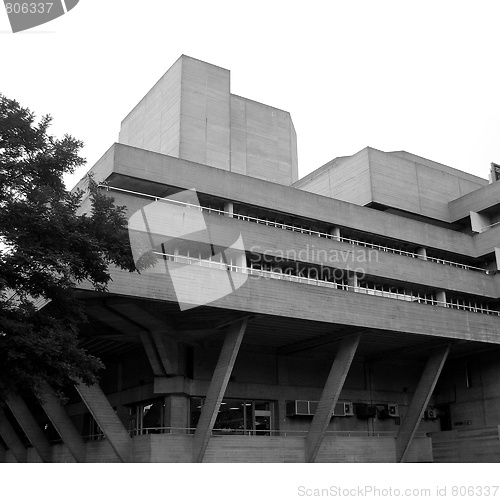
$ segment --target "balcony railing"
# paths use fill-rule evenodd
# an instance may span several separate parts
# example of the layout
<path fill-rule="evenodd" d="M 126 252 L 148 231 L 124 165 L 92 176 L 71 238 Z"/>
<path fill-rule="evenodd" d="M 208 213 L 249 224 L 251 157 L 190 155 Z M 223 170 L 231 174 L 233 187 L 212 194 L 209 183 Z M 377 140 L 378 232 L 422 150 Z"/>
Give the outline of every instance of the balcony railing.
<path fill-rule="evenodd" d="M 398 300 L 436 306 L 452 308 L 472 312 L 500 316 L 500 311 L 481 306 L 463 305 L 459 305 L 450 301 L 439 301 L 433 298 L 425 297 L 411 293 L 401 293 L 378 290 L 318 279 L 259 269 L 210 260 L 158 252 L 152 252 L 156 255 L 166 260 L 183 264 L 194 265 L 227 271 L 247 274 L 265 278 L 282 280 L 329 288 L 337 289 Z"/>
<path fill-rule="evenodd" d="M 234 436 L 268 436 L 291 437 L 307 437 L 308 430 L 270 429 L 265 431 L 238 429 L 212 429 L 211 435 L 215 437 Z M 336 430 L 327 430 L 325 434 L 328 437 L 368 437 L 395 438 L 397 435 L 397 431 L 390 431 L 346 430 L 342 431 Z M 178 427 L 154 427 L 150 428 L 145 428 L 140 431 L 130 431 L 131 438 L 138 435 L 157 434 L 186 434 L 191 435 L 195 433 L 196 428 Z M 421 438 L 428 437 L 427 432 L 416 432 L 415 437 Z"/>
<path fill-rule="evenodd" d="M 335 235 L 323 232 L 283 223 L 277 221 L 229 212 L 222 210 L 159 197 L 153 196 L 147 194 L 100 184 L 98 187 L 108 190 L 112 190 L 150 199 L 157 201 L 172 203 L 195 208 L 203 212 L 225 216 L 241 220 L 265 225 L 281 229 L 324 238 L 359 246 L 412 258 L 463 269 L 473 271 L 489 274 L 489 270 L 465 264 L 455 262 L 430 256 L 424 257 L 416 253 L 410 252 L 393 247 L 371 243 Z"/>

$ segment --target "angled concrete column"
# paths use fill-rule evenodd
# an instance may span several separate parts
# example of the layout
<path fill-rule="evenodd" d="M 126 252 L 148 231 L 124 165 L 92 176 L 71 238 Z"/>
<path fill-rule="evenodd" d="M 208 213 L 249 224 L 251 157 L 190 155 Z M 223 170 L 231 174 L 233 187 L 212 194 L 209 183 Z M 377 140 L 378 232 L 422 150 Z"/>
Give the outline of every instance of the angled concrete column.
<path fill-rule="evenodd" d="M 177 375 L 179 372 L 179 365 L 178 342 L 167 335 L 167 330 L 152 329 L 151 334 L 161 361 L 163 369 L 167 375 Z"/>
<path fill-rule="evenodd" d="M 158 352 L 154 341 L 150 333 L 140 329 L 140 337 L 149 361 L 151 367 L 155 376 L 166 376 L 162 361 Z"/>
<path fill-rule="evenodd" d="M 49 442 L 24 401 L 19 395 L 11 395 L 5 400 L 15 418 L 21 427 L 33 446 L 37 451 L 41 458 L 45 462 L 51 462 L 52 455 L 51 446 Z"/>
<path fill-rule="evenodd" d="M 87 407 L 114 450 L 119 460 L 123 462 L 131 461 L 132 439 L 113 409 L 104 393 L 98 385 L 88 386 L 82 382 L 75 386 L 83 401 Z"/>
<path fill-rule="evenodd" d="M 193 446 L 194 456 L 194 461 L 198 462 L 202 462 L 221 403 L 225 392 L 248 321 L 248 319 L 244 319 L 232 324 L 227 331 L 223 346 L 208 390 L 195 433 Z"/>
<path fill-rule="evenodd" d="M 172 336 L 176 333 L 173 328 L 135 304 L 121 303 L 110 303 L 109 308 L 117 312 L 124 317 L 133 322 L 140 318 L 142 328 L 138 331 L 155 376 L 178 375 L 178 342 Z"/>
<path fill-rule="evenodd" d="M 428 360 L 420 379 L 407 412 L 396 437 L 396 462 L 404 462 L 411 444 L 413 438 L 417 430 L 419 424 L 422 418 L 442 369 L 450 350 L 450 345 L 448 345 L 438 348 L 432 353 Z"/>
<path fill-rule="evenodd" d="M 309 430 L 307 434 L 305 446 L 306 452 L 306 462 L 314 462 L 316 458 L 327 429 L 347 375 L 351 365 L 361 337 L 360 333 L 345 338 L 342 342 L 337 353 L 324 388 Z"/>
<path fill-rule="evenodd" d="M 26 448 L 18 436 L 2 410 L 0 408 L 0 435 L 14 456 L 18 463 L 27 463 L 27 452 Z"/>
<path fill-rule="evenodd" d="M 42 406 L 46 414 L 62 439 L 64 443 L 76 461 L 77 462 L 85 462 L 86 456 L 86 449 L 84 440 L 74 425 L 66 410 L 61 404 L 59 400 L 51 388 L 47 385 L 44 390 L 42 395 L 43 399 Z"/>

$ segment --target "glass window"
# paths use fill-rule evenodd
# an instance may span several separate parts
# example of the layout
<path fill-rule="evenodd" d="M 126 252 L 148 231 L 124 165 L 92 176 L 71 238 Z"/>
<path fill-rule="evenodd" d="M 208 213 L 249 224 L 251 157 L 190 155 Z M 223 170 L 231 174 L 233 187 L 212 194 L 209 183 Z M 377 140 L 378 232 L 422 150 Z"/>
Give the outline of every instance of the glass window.
<path fill-rule="evenodd" d="M 159 399 L 136 405 L 130 408 L 129 429 L 132 435 L 148 434 L 155 433 L 160 433 L 164 431 L 164 403 L 163 399 Z"/>
<path fill-rule="evenodd" d="M 274 428 L 274 403 L 269 401 L 261 401 L 237 399 L 224 399 L 221 404 L 218 413 L 216 421 L 214 425 L 213 433 L 219 435 L 232 434 L 271 435 Z M 205 398 L 195 397 L 190 399 L 190 422 L 191 432 L 194 432 L 200 417 L 204 399 Z"/>

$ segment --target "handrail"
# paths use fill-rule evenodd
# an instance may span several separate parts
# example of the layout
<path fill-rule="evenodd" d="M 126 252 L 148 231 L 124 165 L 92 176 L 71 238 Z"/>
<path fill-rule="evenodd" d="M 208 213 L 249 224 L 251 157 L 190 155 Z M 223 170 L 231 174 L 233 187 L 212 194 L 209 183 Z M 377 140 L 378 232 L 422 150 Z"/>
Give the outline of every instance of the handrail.
<path fill-rule="evenodd" d="M 305 437 L 309 430 L 275 429 L 269 429 L 262 431 L 251 429 L 214 429 L 211 430 L 214 437 L 222 437 L 234 435 L 241 436 L 262 436 L 268 433 L 272 436 L 281 437 Z M 395 438 L 398 431 L 338 430 L 326 430 L 326 436 L 355 437 L 380 437 Z M 144 435 L 156 433 L 167 434 L 172 434 L 172 431 L 181 431 L 187 435 L 193 434 L 197 428 L 187 427 L 168 427 L 159 426 L 128 431 L 132 437 L 140 435 Z M 427 432 L 417 432 L 414 437 L 427 437 Z"/>
<path fill-rule="evenodd" d="M 140 435 L 155 434 L 169 434 L 173 431 L 180 431 L 188 433 L 193 432 L 197 429 L 195 428 L 182 427 L 160 426 L 154 427 L 145 427 L 138 429 L 133 429 L 128 431 L 131 437 Z"/>
<path fill-rule="evenodd" d="M 244 221 L 253 222 L 266 225 L 285 230 L 289 230 L 334 240 L 390 253 L 396 254 L 407 257 L 430 261 L 435 263 L 447 265 L 467 270 L 479 271 L 487 274 L 490 272 L 486 269 L 429 256 L 423 257 L 418 254 L 395 248 L 362 241 L 304 228 L 273 221 L 212 208 L 188 203 L 138 192 L 115 187 L 104 184 L 99 184 L 98 187 L 108 190 L 112 190 L 147 198 L 157 201 L 167 202 L 195 208 L 210 213 L 214 213 Z"/>
<path fill-rule="evenodd" d="M 160 256 L 174 262 L 199 266 L 213 268 L 225 271 L 237 272 L 261 277 L 295 282 L 349 291 L 388 298 L 432 305 L 456 309 L 462 309 L 468 311 L 500 316 L 500 311 L 493 310 L 487 308 L 462 305 L 456 307 L 452 302 L 439 301 L 435 299 L 393 292 L 370 289 L 363 287 L 344 284 L 294 275 L 252 268 L 204 259 L 171 254 L 156 251 L 152 254 Z"/>

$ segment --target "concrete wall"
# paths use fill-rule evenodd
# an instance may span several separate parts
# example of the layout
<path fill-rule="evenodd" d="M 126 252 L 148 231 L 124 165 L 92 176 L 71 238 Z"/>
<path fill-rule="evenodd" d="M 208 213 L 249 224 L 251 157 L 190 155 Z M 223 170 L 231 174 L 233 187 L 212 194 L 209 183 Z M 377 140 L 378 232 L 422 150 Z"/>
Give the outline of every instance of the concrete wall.
<path fill-rule="evenodd" d="M 434 461 L 440 463 L 496 463 L 500 461 L 500 445 L 499 426 L 477 430 L 467 430 L 459 431 L 455 430 L 431 434 Z"/>
<path fill-rule="evenodd" d="M 361 205 L 375 203 L 448 223 L 452 220 L 448 206 L 449 202 L 478 189 L 487 184 L 485 180 L 428 160 L 404 153 L 387 153 L 371 148 L 366 148 L 353 156 L 332 161 L 320 169 L 317 176 L 314 172 L 294 185 L 301 189 Z"/>
<path fill-rule="evenodd" d="M 500 365 L 498 361 L 498 355 L 493 352 L 479 356 L 449 360 L 444 368 L 434 394 L 436 405 L 449 405 L 451 427 L 451 431 L 433 434 L 434 450 L 437 461 L 446 462 L 500 462 L 500 436 L 499 432 L 500 418 Z"/>
<path fill-rule="evenodd" d="M 470 211 L 479 212 L 488 209 L 493 206 L 498 206 L 500 199 L 500 182 L 494 182 L 460 197 L 450 202 L 450 208 L 451 220 L 458 220 L 469 217 Z"/>
<path fill-rule="evenodd" d="M 168 155 L 180 157 L 181 78 L 182 70 L 182 58 L 180 58 L 162 77 L 128 115 L 122 122 L 119 137 L 119 142 Z"/>
<path fill-rule="evenodd" d="M 352 156 L 334 159 L 297 182 L 293 185 L 299 189 L 362 206 L 367 205 L 373 201 L 372 189 L 370 175 L 369 148 L 366 148 Z"/>
<path fill-rule="evenodd" d="M 231 171 L 285 185 L 289 185 L 298 180 L 297 141 L 295 130 L 289 113 L 239 96 L 231 95 Z"/>
<path fill-rule="evenodd" d="M 296 181 L 298 177 L 296 134 L 289 113 L 263 104 L 230 94 L 230 72 L 225 69 L 182 55 L 122 122 L 119 138 L 120 143 L 180 158 L 225 170 L 229 170 L 278 183 L 288 185 Z"/>

